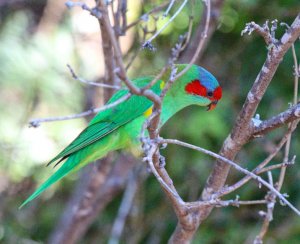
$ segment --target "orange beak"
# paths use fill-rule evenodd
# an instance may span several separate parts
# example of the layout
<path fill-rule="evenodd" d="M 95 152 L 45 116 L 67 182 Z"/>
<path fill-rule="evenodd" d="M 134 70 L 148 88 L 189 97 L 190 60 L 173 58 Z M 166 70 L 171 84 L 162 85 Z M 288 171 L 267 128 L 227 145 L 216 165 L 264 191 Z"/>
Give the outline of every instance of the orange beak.
<path fill-rule="evenodd" d="M 218 101 L 216 100 L 212 102 L 207 106 L 207 111 L 211 111 L 211 110 L 215 109 L 215 108 L 217 105 Z"/>

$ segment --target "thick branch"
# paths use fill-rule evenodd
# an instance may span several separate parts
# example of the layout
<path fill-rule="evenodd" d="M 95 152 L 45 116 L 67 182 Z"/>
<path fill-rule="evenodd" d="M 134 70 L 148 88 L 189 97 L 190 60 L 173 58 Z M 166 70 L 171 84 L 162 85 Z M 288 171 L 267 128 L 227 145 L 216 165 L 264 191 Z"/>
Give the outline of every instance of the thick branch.
<path fill-rule="evenodd" d="M 260 136 L 269 132 L 270 131 L 287 124 L 291 122 L 300 118 L 300 103 L 298 103 L 287 110 L 269 119 L 264 121 L 257 127 L 254 130 L 252 137 L 255 137 Z"/>
<path fill-rule="evenodd" d="M 251 121 L 262 98 L 277 69 L 278 66 L 286 52 L 300 35 L 300 13 L 296 18 L 291 26 L 282 37 L 278 43 L 268 50 L 267 58 L 252 87 L 247 96 L 246 100 L 233 128 L 230 134 L 225 141 L 219 154 L 229 159 L 233 160 L 244 144 L 247 143 L 252 136 L 254 130 Z M 214 167 L 213 171 L 209 177 L 201 198 L 205 200 L 210 199 L 214 193 L 221 189 L 224 185 L 230 168 L 230 166 L 218 160 Z M 204 220 L 209 214 L 213 207 L 207 207 L 200 210 L 201 219 Z"/>

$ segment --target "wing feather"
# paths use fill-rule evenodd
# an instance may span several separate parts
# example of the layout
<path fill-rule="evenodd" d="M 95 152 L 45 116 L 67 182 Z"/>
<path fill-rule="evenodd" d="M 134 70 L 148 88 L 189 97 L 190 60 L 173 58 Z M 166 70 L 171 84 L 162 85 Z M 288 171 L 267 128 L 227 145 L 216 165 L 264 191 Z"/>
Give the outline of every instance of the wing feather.
<path fill-rule="evenodd" d="M 110 109 L 101 112 L 94 117 L 91 121 L 88 127 L 79 134 L 66 148 L 50 161 L 47 165 L 49 165 L 56 161 L 60 159 L 57 164 L 64 160 L 72 154 L 85 147 L 97 141 L 138 117 L 142 115 L 145 111 L 151 107 L 153 103 L 147 98 L 142 96 L 132 95 L 128 100 Z M 117 100 L 123 96 L 128 93 L 128 90 L 120 90 L 109 100 L 108 104 L 113 102 Z M 151 79 L 151 77 L 146 78 L 142 78 L 134 82 L 141 87 L 148 83 Z M 159 94 L 161 90 L 160 87 L 160 82 L 157 82 L 151 89 L 157 94 Z"/>

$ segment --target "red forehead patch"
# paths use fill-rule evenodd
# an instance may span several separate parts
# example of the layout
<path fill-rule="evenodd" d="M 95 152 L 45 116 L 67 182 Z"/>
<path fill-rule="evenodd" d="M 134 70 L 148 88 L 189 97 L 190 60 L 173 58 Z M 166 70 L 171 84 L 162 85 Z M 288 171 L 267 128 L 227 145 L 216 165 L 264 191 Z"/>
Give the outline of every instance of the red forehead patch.
<path fill-rule="evenodd" d="M 193 95 L 206 96 L 207 92 L 206 86 L 205 88 L 202 84 L 201 84 L 199 80 L 195 80 L 189 83 L 185 86 L 185 91 L 188 93 Z"/>
<path fill-rule="evenodd" d="M 222 95 L 222 88 L 219 86 L 214 90 L 213 95 L 214 99 L 218 100 L 221 99 Z"/>

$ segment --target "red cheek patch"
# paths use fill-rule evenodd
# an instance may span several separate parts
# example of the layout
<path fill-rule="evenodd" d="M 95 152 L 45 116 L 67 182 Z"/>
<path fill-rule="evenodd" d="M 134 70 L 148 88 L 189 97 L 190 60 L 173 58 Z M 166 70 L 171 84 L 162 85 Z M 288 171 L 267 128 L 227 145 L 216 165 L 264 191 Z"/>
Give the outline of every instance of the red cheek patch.
<path fill-rule="evenodd" d="M 206 96 L 207 92 L 206 86 L 205 88 L 203 85 L 202 86 L 199 80 L 195 80 L 189 83 L 185 86 L 185 91 L 190 94 L 193 95 Z"/>
<path fill-rule="evenodd" d="M 217 100 L 221 99 L 222 95 L 222 89 L 220 86 L 218 87 L 214 90 L 213 95 L 214 99 Z"/>

